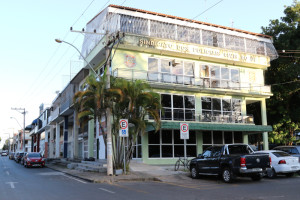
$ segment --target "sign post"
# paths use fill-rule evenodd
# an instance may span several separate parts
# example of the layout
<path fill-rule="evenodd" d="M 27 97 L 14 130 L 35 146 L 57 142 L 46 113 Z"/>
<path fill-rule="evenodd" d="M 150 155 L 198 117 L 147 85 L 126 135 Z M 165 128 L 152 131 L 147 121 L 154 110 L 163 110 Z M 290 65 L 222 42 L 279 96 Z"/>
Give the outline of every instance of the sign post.
<path fill-rule="evenodd" d="M 124 164 L 123 163 L 124 167 L 124 174 L 126 174 L 126 163 L 125 148 L 125 137 L 128 137 L 129 136 L 128 129 L 128 119 L 120 119 L 119 122 L 120 125 L 119 134 L 120 137 L 123 137 L 123 144 L 124 156 L 123 160 Z"/>
<path fill-rule="evenodd" d="M 186 167 L 185 163 L 186 164 L 187 163 L 186 160 L 186 140 L 189 139 L 189 124 L 187 123 L 180 123 L 180 138 L 184 140 L 184 163 L 185 161 L 184 167 L 184 171 Z"/>

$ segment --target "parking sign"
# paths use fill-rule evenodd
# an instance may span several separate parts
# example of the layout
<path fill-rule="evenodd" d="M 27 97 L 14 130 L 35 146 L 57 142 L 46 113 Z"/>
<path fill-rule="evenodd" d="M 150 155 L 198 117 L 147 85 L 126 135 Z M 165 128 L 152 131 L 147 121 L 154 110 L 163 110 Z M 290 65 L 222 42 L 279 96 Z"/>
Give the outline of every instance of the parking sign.
<path fill-rule="evenodd" d="M 189 139 L 189 124 L 187 123 L 180 123 L 180 138 L 183 139 Z"/>
<path fill-rule="evenodd" d="M 119 124 L 120 124 L 119 135 L 121 137 L 128 137 L 129 133 L 128 135 L 128 119 L 120 119 Z"/>

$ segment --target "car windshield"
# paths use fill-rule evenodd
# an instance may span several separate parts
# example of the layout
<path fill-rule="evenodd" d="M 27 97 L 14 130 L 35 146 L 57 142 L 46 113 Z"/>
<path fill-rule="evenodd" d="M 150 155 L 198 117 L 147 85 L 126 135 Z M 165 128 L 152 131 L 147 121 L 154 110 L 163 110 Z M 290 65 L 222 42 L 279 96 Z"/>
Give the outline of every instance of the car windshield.
<path fill-rule="evenodd" d="M 229 145 L 228 148 L 229 154 L 248 154 L 253 153 L 249 146 L 245 145 Z"/>
<path fill-rule="evenodd" d="M 28 154 L 28 157 L 40 157 L 42 156 L 38 153 L 31 153 L 33 154 Z"/>
<path fill-rule="evenodd" d="M 271 152 L 277 157 L 283 157 L 290 156 L 288 153 L 284 152 Z"/>

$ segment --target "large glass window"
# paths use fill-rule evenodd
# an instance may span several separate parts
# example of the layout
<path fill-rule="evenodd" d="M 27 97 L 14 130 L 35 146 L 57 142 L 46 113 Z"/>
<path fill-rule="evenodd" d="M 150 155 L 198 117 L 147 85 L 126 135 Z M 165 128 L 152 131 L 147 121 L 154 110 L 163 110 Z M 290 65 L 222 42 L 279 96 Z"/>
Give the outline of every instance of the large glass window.
<path fill-rule="evenodd" d="M 220 122 L 231 123 L 229 122 L 236 123 L 240 123 L 242 122 L 241 113 L 241 100 L 239 99 L 216 98 L 207 97 L 201 97 L 202 109 L 201 121 L 208 122 Z"/>
<path fill-rule="evenodd" d="M 166 158 L 183 157 L 184 155 L 184 150 L 186 147 L 187 157 L 196 157 L 197 152 L 196 143 L 196 132 L 194 131 L 189 131 L 189 138 L 190 139 L 186 140 L 186 145 L 184 145 L 184 140 L 180 139 L 180 131 L 178 130 L 160 130 L 159 132 L 155 133 L 152 131 L 148 132 L 149 150 L 149 158 Z"/>
<path fill-rule="evenodd" d="M 243 143 L 242 134 L 242 132 L 224 131 L 204 131 L 202 132 L 203 138 L 203 150 L 204 150 L 211 146 L 215 144 L 228 144 L 239 143 Z"/>
<path fill-rule="evenodd" d="M 161 119 L 164 120 L 189 121 L 194 121 L 195 119 L 195 97 L 193 96 L 166 94 L 161 94 L 161 104 L 163 109 L 161 112 Z"/>
<path fill-rule="evenodd" d="M 189 85 L 194 84 L 195 81 L 194 76 L 194 66 L 195 66 L 194 62 L 188 62 L 188 61 L 164 59 L 152 58 L 148 58 L 148 80 L 168 83 L 185 84 Z"/>
<path fill-rule="evenodd" d="M 201 81 L 200 85 L 202 85 L 205 87 L 210 88 L 225 88 L 236 89 L 240 89 L 240 80 L 239 69 L 231 69 L 227 67 L 216 66 L 208 65 L 201 65 L 200 70 L 200 75 Z"/>

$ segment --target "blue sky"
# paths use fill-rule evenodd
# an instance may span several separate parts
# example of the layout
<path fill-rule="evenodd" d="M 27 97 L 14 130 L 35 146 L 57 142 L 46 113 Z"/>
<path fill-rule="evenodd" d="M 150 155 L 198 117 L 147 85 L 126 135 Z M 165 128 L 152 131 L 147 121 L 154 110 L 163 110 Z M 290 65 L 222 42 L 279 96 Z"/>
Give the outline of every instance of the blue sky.
<path fill-rule="evenodd" d="M 56 91 L 61 91 L 70 78 L 70 62 L 78 62 L 79 55 L 73 48 L 65 44 L 55 43 L 54 39 L 59 38 L 72 43 L 81 50 L 83 35 L 68 31 L 71 26 L 76 30 L 81 30 L 89 20 L 109 4 L 115 4 L 172 15 L 227 26 L 254 32 L 261 33 L 261 26 L 267 26 L 270 19 L 278 19 L 283 16 L 284 5 L 290 6 L 294 0 L 200 0 L 153 0 L 149 1 L 139 0 L 35 0 L 12 0 L 0 2 L 0 66 L 1 70 L 0 77 L 1 96 L 0 111 L 0 137 L 4 138 L 21 128 L 17 121 L 23 126 L 23 116 L 11 107 L 24 108 L 28 111 L 26 117 L 26 125 L 30 124 L 39 114 L 39 106 L 43 103 L 49 106 L 54 99 Z M 215 6 L 199 16 L 198 15 L 215 4 Z M 71 72 L 77 70 L 71 67 Z"/>

